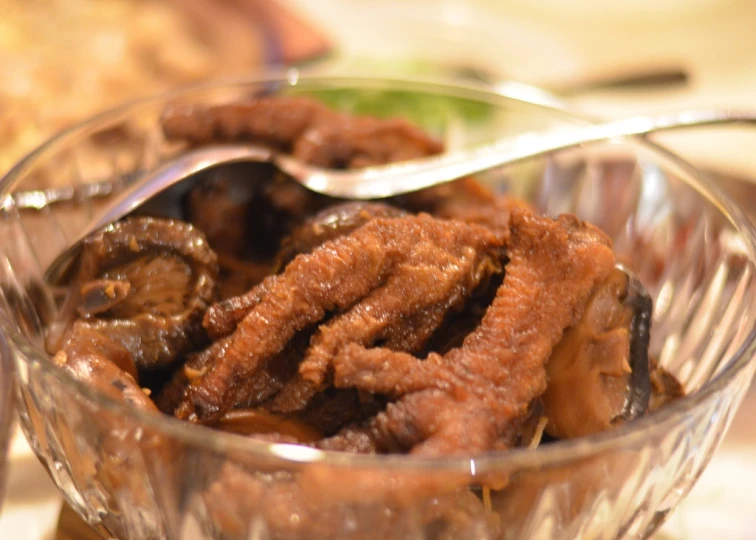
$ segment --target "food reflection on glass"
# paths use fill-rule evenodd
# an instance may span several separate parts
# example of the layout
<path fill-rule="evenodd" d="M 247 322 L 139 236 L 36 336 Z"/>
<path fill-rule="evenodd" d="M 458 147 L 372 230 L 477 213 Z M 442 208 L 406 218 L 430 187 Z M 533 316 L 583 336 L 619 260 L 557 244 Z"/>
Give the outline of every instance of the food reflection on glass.
<path fill-rule="evenodd" d="M 47 340 L 56 363 L 99 389 L 134 406 L 265 441 L 304 444 L 327 450 L 440 456 L 498 451 L 548 440 L 577 437 L 612 428 L 682 394 L 681 387 L 648 358 L 649 298 L 639 281 L 618 267 L 610 240 L 601 230 L 568 214 L 553 218 L 537 214 L 525 201 L 490 192 L 473 178 L 379 202 L 348 202 L 312 193 L 265 165 L 224 168 L 207 174 L 185 195 L 180 220 L 136 214 L 87 238 L 63 313 L 62 331 Z M 420 157 L 442 151 L 442 145 L 407 121 L 341 114 L 308 97 L 266 97 L 207 108 L 194 107 L 167 109 L 162 121 L 166 138 L 190 145 L 243 140 L 268 145 L 323 167 L 359 167 Z"/>

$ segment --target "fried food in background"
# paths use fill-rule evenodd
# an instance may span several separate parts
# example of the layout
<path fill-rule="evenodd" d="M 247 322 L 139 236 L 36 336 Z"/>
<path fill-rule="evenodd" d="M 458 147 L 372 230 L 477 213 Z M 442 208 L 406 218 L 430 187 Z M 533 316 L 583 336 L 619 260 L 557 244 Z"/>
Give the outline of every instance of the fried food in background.
<path fill-rule="evenodd" d="M 211 76 L 239 73 L 252 69 L 263 62 L 263 48 L 259 28 L 252 18 L 238 17 L 237 9 L 223 3 L 195 0 L 162 2 L 158 0 L 50 0 L 43 2 L 23 0 L 5 0 L 0 19 L 0 64 L 4 68 L 0 86 L 0 174 L 4 173 L 18 160 L 46 137 L 83 118 L 124 101 Z"/>

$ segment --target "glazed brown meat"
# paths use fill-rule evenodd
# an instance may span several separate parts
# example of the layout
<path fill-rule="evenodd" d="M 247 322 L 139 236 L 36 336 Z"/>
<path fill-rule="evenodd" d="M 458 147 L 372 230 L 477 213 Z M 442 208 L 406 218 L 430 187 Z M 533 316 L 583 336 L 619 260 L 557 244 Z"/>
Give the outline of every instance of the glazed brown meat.
<path fill-rule="evenodd" d="M 201 321 L 207 307 L 216 300 L 217 274 L 216 256 L 207 244 L 202 233 L 185 223 L 147 218 L 132 218 L 110 226 L 84 241 L 78 272 L 73 283 L 74 292 L 62 310 L 71 317 L 78 312 L 79 318 L 70 320 L 68 329 L 62 337 L 62 343 L 77 339 L 77 333 L 89 329 L 104 334 L 127 349 L 139 368 L 152 369 L 168 365 L 204 341 Z"/>
<path fill-rule="evenodd" d="M 290 153 L 308 163 L 329 168 L 350 168 L 394 162 L 439 153 L 443 146 L 406 120 L 347 116 L 331 110 L 315 100 L 304 97 L 280 97 L 264 97 L 241 103 L 234 103 L 210 107 L 179 107 L 167 110 L 162 119 L 163 130 L 168 139 L 186 141 L 193 145 L 214 142 L 248 141 L 272 147 Z"/>
<path fill-rule="evenodd" d="M 236 328 L 226 348 L 215 358 L 212 368 L 191 382 L 186 397 L 176 411 L 178 416 L 206 422 L 215 420 L 227 410 L 237 405 L 236 389 L 241 381 L 257 372 L 264 361 L 283 350 L 295 333 L 319 322 L 329 313 L 337 315 L 317 330 L 299 373 L 317 388 L 323 385 L 331 356 L 347 341 L 368 346 L 383 337 L 385 331 L 395 320 L 440 303 L 451 307 L 465 299 L 465 291 L 497 266 L 503 246 L 500 239 L 486 228 L 457 222 L 437 220 L 427 215 L 415 217 L 374 220 L 347 236 L 327 242 L 308 254 L 295 258 L 282 274 L 269 278 L 249 294 L 260 300 Z"/>
<path fill-rule="evenodd" d="M 351 232 L 373 219 L 399 217 L 406 215 L 404 211 L 398 208 L 378 203 L 350 202 L 329 207 L 317 213 L 297 227 L 282 243 L 281 248 L 276 258 L 275 268 L 283 269 L 296 255 L 308 253 L 326 241 L 335 239 Z M 214 338 L 223 337 L 231 333 L 246 315 L 260 300 L 261 296 L 267 285 L 261 285 L 252 293 L 232 297 L 213 305 L 207 310 L 203 323 L 209 334 Z"/>
<path fill-rule="evenodd" d="M 389 394 L 399 398 L 366 426 L 346 429 L 344 433 L 321 443 L 322 448 L 349 450 L 356 429 L 363 439 L 371 439 L 377 451 L 410 450 L 413 454 L 432 455 L 483 452 L 494 448 L 498 440 L 506 436 L 514 421 L 525 413 L 531 401 L 544 392 L 547 380 L 545 364 L 565 329 L 578 321 L 592 292 L 610 273 L 614 265 L 614 257 L 609 240 L 598 230 L 567 215 L 556 220 L 535 216 L 523 211 L 513 211 L 506 274 L 494 301 L 478 329 L 467 337 L 462 346 L 442 356 L 431 354 L 426 360 L 380 348 L 369 349 L 353 344 L 342 348 L 333 360 L 335 386 L 354 386 L 370 392 Z"/>

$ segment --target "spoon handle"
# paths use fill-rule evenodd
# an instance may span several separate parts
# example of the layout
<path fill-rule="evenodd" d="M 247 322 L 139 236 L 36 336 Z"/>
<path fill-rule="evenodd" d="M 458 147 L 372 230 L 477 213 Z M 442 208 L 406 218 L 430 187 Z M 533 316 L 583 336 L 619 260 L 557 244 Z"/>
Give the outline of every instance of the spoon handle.
<path fill-rule="evenodd" d="M 318 170 L 299 163 L 285 155 L 275 159 L 279 167 L 299 179 L 308 187 L 316 191 L 336 196 L 363 199 L 381 198 L 419 190 L 543 154 L 596 142 L 632 136 L 645 136 L 657 132 L 687 128 L 741 123 L 750 124 L 756 123 L 756 111 L 704 110 L 693 110 L 654 116 L 640 116 L 607 123 L 591 125 L 551 133 L 535 132 L 505 138 L 489 144 L 468 149 L 457 150 L 426 158 L 399 163 L 346 171 Z"/>

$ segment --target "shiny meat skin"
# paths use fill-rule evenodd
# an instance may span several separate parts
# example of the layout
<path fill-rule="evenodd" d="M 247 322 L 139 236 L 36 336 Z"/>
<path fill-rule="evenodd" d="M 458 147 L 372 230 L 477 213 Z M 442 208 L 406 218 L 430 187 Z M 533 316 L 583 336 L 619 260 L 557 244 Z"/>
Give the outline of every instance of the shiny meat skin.
<path fill-rule="evenodd" d="M 70 373 L 75 378 L 118 400 L 122 400 L 139 409 L 150 411 L 157 411 L 156 406 L 138 384 L 136 367 L 130 352 L 120 344 L 101 333 L 85 325 L 77 325 L 70 340 L 53 358 L 54 363 Z"/>
<path fill-rule="evenodd" d="M 547 380 L 545 365 L 554 346 L 561 339 L 564 329 L 578 322 L 594 288 L 606 279 L 615 264 L 609 239 L 597 229 L 570 216 L 562 216 L 555 220 L 539 217 L 522 210 L 514 210 L 512 214 L 507 266 L 503 283 L 479 327 L 466 338 L 462 346 L 442 356 L 432 353 L 425 360 L 380 348 L 369 349 L 353 344 L 343 347 L 333 360 L 335 386 L 356 387 L 366 391 L 391 395 L 399 399 L 364 426 L 345 429 L 342 433 L 319 444 L 323 449 L 350 450 L 351 440 L 358 439 L 362 449 L 371 445 L 378 452 L 408 450 L 414 454 L 431 456 L 483 452 L 493 449 L 499 439 L 506 437 L 513 423 L 525 413 L 532 400 L 545 392 Z"/>
<path fill-rule="evenodd" d="M 209 307 L 203 318 L 203 325 L 211 338 L 218 339 L 229 335 L 236 329 L 238 324 L 246 317 L 249 312 L 261 302 L 266 293 L 268 288 L 274 280 L 274 276 L 268 276 L 259 284 L 243 295 L 225 299 Z"/>
<path fill-rule="evenodd" d="M 443 146 L 412 124 L 402 119 L 381 119 L 370 117 L 355 117 L 339 113 L 310 98 L 278 96 L 260 98 L 241 103 L 234 103 L 210 107 L 177 107 L 165 111 L 162 120 L 163 131 L 169 140 L 183 140 L 196 145 L 216 142 L 249 141 L 289 152 L 307 163 L 330 168 L 353 168 L 404 160 L 439 153 Z"/>
<path fill-rule="evenodd" d="M 84 241 L 78 273 L 74 281 L 75 294 L 70 295 L 62 311 L 69 314 L 68 330 L 62 338 L 63 345 L 74 337 L 76 327 L 87 327 L 104 334 L 127 349 L 140 369 L 151 369 L 167 365 L 202 341 L 204 334 L 200 325 L 205 309 L 216 300 L 217 263 L 215 255 L 199 231 L 182 222 L 147 218 L 130 218 L 107 227 Z M 91 303 L 93 298 L 110 298 L 110 302 Z"/>
<path fill-rule="evenodd" d="M 266 279 L 260 286 L 259 301 L 236 328 L 227 346 L 215 360 L 211 368 L 190 383 L 185 398 L 176 410 L 177 416 L 211 423 L 227 410 L 236 406 L 237 390 L 243 380 L 259 371 L 267 360 L 280 352 L 296 333 L 320 322 L 329 314 L 336 314 L 329 323 L 319 328 L 307 355 L 302 376 L 318 385 L 322 383 L 328 363 L 328 355 L 345 343 L 337 336 L 340 331 L 348 332 L 353 342 L 368 345 L 382 338 L 395 319 L 441 301 L 450 307 L 463 299 L 465 287 L 488 270 L 501 257 L 502 241 L 488 229 L 460 222 L 436 220 L 426 214 L 396 219 L 375 219 L 349 235 L 325 243 L 309 254 L 296 257 L 283 273 Z M 446 292 L 447 298 L 439 297 L 436 288 Z"/>
<path fill-rule="evenodd" d="M 309 349 L 299 368 L 300 377 L 317 388 L 323 387 L 332 357 L 345 345 L 356 343 L 367 346 L 381 340 L 390 348 L 397 345 L 393 337 L 400 326 L 405 326 L 404 331 L 410 331 L 410 335 L 405 335 L 401 350 L 416 351 L 423 346 L 434 330 L 439 327 L 448 312 L 458 310 L 484 278 L 501 271 L 501 262 L 503 251 L 496 256 L 483 256 L 471 245 L 457 257 L 450 257 L 448 252 L 439 251 L 434 244 L 417 241 L 412 248 L 414 258 L 422 262 L 402 266 L 393 271 L 382 287 L 373 291 L 349 311 L 320 326 L 313 338 Z M 419 320 L 412 320 L 417 313 L 424 314 Z"/>
<path fill-rule="evenodd" d="M 282 350 L 268 359 L 264 360 L 259 369 L 234 385 L 229 399 L 238 407 L 246 408 L 258 406 L 282 390 L 297 373 L 297 367 L 310 339 L 312 331 L 303 331 L 297 333 Z M 226 336 L 214 342 L 206 349 L 189 357 L 184 365 L 178 369 L 172 378 L 159 393 L 156 400 L 159 409 L 171 415 L 183 401 L 191 383 L 197 381 L 211 370 L 216 359 L 224 356 L 232 341 L 232 336 Z"/>

